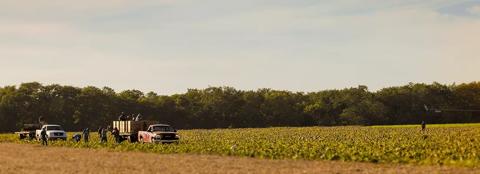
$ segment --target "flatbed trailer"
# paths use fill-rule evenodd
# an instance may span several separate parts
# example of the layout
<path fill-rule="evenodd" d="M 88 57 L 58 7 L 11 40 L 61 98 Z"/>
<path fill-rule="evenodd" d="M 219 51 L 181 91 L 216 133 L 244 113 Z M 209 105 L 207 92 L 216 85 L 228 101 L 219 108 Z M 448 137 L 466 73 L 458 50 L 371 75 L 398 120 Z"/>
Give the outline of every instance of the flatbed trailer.
<path fill-rule="evenodd" d="M 40 124 L 24 124 L 22 130 L 18 132 L 14 132 L 19 136 L 19 139 L 22 139 L 29 138 L 30 140 L 35 139 L 36 130 L 41 128 L 43 126 Z"/>

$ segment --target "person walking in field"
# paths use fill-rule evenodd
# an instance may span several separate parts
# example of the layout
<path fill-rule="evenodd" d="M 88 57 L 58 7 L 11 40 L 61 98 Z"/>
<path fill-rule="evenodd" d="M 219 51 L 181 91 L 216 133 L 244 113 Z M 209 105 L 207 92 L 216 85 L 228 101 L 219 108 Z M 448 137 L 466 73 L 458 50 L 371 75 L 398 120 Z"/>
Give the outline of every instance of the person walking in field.
<path fill-rule="evenodd" d="M 87 143 L 88 143 L 89 139 L 89 129 L 87 128 L 85 128 L 82 133 L 84 138 L 84 142 Z"/>
<path fill-rule="evenodd" d="M 47 136 L 45 126 L 41 131 L 41 137 L 42 145 L 47 146 L 48 146 Z"/>
<path fill-rule="evenodd" d="M 106 128 L 102 128 L 101 131 L 101 142 L 103 143 L 107 143 L 107 129 Z"/>

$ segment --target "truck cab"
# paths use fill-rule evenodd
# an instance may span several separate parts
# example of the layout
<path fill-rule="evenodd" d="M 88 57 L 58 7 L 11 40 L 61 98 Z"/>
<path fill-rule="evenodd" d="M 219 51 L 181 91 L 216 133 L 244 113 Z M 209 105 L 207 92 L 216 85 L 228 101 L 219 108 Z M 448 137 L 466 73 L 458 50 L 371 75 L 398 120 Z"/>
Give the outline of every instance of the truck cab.
<path fill-rule="evenodd" d="M 154 125 L 150 125 L 146 131 L 139 131 L 138 134 L 138 141 L 142 143 L 173 143 L 178 142 L 180 137 L 178 135 L 175 129 L 169 125 L 165 124 L 152 124 Z"/>
<path fill-rule="evenodd" d="M 57 139 L 65 140 L 67 139 L 67 135 L 63 128 L 59 125 L 50 124 L 46 124 L 41 127 L 41 128 L 42 129 L 36 130 L 36 138 L 39 140 L 41 140 L 41 132 L 45 127 L 46 131 L 47 139 L 50 140 L 59 140 Z"/>

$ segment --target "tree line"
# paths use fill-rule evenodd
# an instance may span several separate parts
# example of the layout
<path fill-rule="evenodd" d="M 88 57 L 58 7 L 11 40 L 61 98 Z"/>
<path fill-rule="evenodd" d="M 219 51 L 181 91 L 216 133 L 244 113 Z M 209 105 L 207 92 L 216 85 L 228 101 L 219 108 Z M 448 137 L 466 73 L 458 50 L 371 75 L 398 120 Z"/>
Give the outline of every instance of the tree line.
<path fill-rule="evenodd" d="M 70 131 L 79 130 L 88 127 L 92 129 L 111 124 L 111 120 L 116 120 L 121 112 L 128 114 L 142 114 L 144 119 L 157 120 L 163 123 L 168 123 L 180 129 L 205 128 L 232 128 L 255 127 L 292 126 L 312 126 L 402 124 L 417 124 L 424 120 L 428 123 L 451 123 L 480 122 L 480 112 L 466 111 L 480 109 L 480 82 L 446 85 L 437 83 L 427 84 L 420 83 L 401 86 L 384 88 L 374 92 L 369 91 L 366 86 L 333 90 L 327 90 L 307 93 L 268 89 L 262 89 L 245 91 L 229 87 L 211 87 L 204 89 L 189 89 L 186 93 L 170 95 L 159 95 L 153 92 L 144 93 L 138 90 L 128 90 L 117 92 L 108 87 L 99 88 L 91 86 L 82 88 L 55 84 L 51 85 L 43 85 L 37 82 L 22 83 L 18 86 L 5 86 L 0 88 L 0 131 L 4 132 L 18 130 L 26 123 L 37 123 L 40 115 L 49 123 L 60 124 Z"/>

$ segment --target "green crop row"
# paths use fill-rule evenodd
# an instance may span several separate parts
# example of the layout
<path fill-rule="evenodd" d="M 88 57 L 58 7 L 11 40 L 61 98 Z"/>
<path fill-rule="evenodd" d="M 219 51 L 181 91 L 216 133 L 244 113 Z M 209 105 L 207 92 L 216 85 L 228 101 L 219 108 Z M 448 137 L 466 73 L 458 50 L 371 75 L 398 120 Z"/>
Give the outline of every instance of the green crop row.
<path fill-rule="evenodd" d="M 120 144 L 115 144 L 111 136 L 108 143 L 100 143 L 97 134 L 93 133 L 90 143 L 67 141 L 59 141 L 51 142 L 51 146 L 63 146 L 79 148 L 104 148 L 116 151 L 137 151 L 159 153 L 181 153 L 227 155 L 274 159 L 336 160 L 381 163 L 398 163 L 476 167 L 480 165 L 480 126 L 432 127 L 423 132 L 417 127 L 355 127 L 318 127 L 296 128 L 258 128 L 236 129 L 190 130 L 179 131 L 182 140 L 177 144 L 144 144 L 124 142 Z M 0 142 L 8 142 L 40 144 L 36 141 L 20 140 L 13 134 L 0 134 Z"/>

